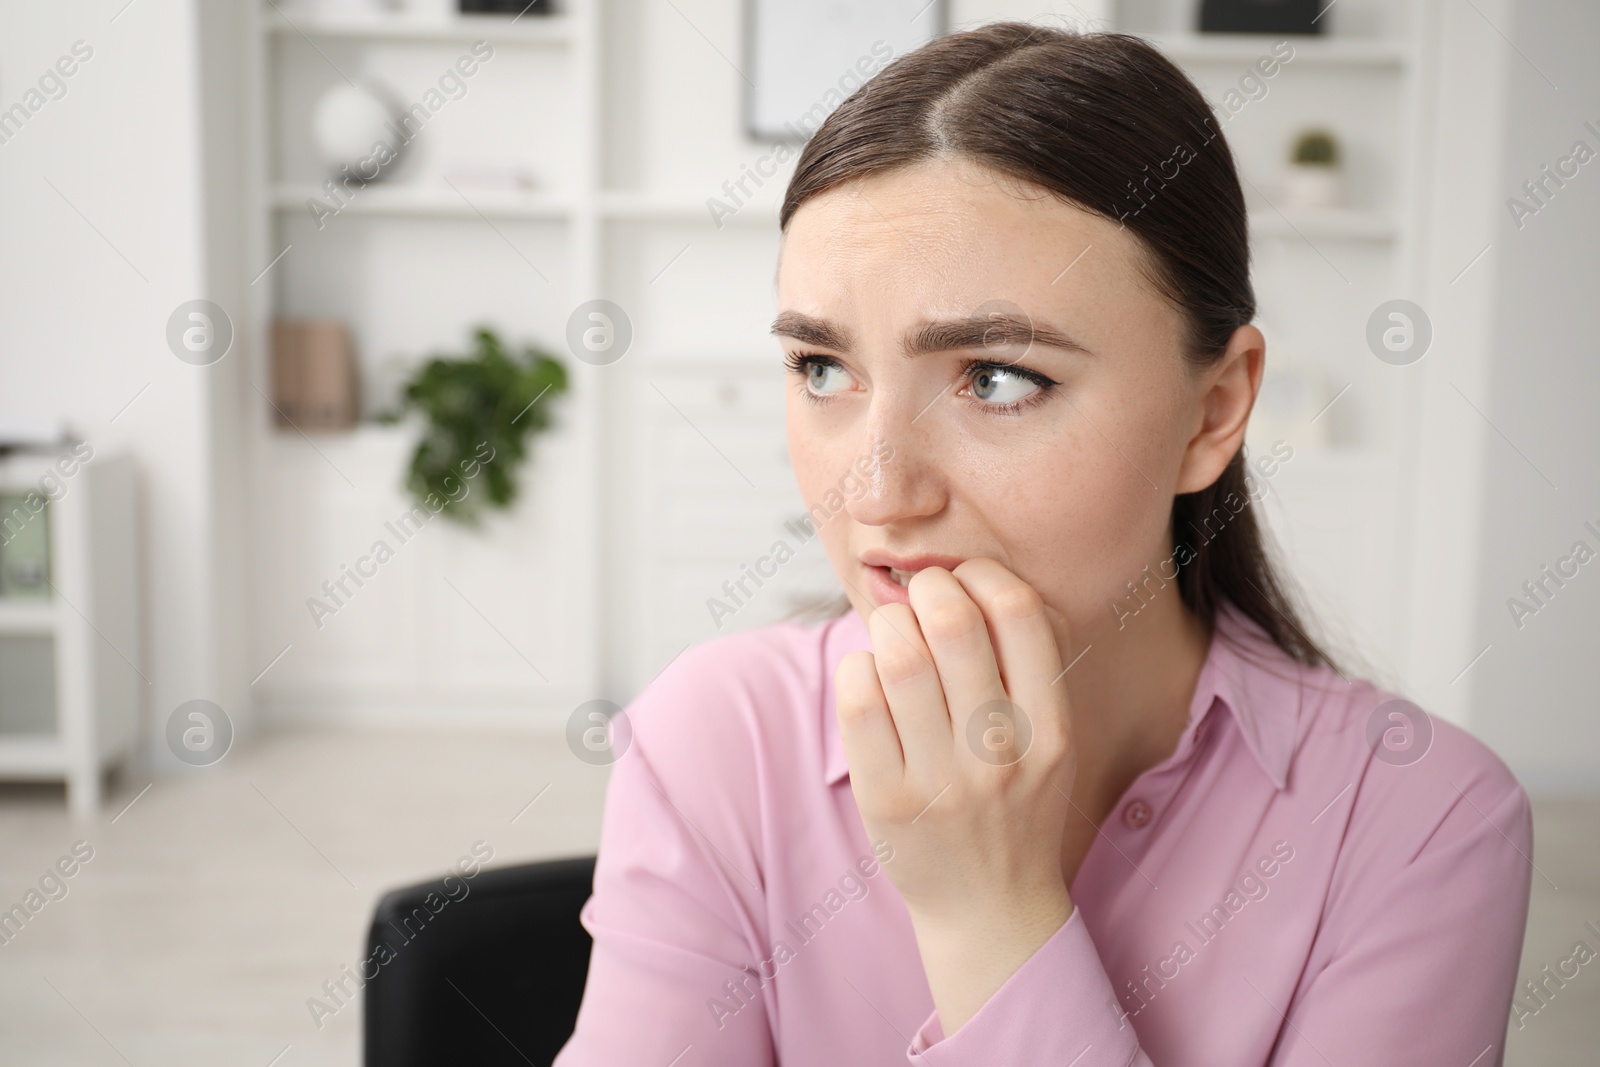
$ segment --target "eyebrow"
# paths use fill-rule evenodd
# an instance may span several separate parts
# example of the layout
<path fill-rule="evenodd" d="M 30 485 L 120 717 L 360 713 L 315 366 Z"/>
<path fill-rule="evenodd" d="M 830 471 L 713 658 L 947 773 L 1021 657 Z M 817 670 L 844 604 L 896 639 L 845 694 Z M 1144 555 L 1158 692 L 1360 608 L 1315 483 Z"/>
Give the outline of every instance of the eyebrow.
<path fill-rule="evenodd" d="M 988 316 L 923 322 L 908 332 L 901 345 L 902 354 L 908 358 L 939 352 L 1009 344 L 1038 345 L 1087 354 L 1092 352 L 1065 332 L 1047 324 L 996 312 Z M 824 320 L 795 311 L 782 311 L 774 321 L 770 333 L 791 337 L 801 342 L 848 353 L 854 344 L 850 332 Z"/>

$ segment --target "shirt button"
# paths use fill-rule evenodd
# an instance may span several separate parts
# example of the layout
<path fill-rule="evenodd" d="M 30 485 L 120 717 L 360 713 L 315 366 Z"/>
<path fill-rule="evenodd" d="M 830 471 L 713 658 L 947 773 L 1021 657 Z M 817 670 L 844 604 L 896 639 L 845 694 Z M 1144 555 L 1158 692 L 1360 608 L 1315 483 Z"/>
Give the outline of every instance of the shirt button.
<path fill-rule="evenodd" d="M 1149 804 L 1142 800 L 1134 800 L 1124 807 L 1123 815 L 1125 823 L 1133 829 L 1139 829 L 1147 825 L 1151 820 L 1153 813 Z"/>

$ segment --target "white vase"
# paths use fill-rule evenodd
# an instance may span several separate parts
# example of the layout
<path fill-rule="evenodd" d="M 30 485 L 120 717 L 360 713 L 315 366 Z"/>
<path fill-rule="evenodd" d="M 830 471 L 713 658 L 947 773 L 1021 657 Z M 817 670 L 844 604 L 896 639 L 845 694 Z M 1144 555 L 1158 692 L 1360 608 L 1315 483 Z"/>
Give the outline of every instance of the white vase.
<path fill-rule="evenodd" d="M 328 89 L 314 106 L 311 122 L 313 142 L 331 174 L 338 175 L 346 169 L 364 179 L 375 180 L 392 173 L 394 160 L 385 165 L 383 155 L 374 155 L 374 147 L 380 142 L 388 147 L 396 158 L 404 149 L 393 128 L 396 111 L 389 92 L 377 83 L 367 82 L 354 84 L 338 82 Z"/>

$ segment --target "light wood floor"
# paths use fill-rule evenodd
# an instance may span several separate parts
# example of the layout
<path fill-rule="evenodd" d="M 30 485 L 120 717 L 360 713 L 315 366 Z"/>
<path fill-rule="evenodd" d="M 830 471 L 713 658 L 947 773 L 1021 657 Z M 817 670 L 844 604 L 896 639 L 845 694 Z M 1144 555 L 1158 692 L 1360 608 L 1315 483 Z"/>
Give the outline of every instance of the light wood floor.
<path fill-rule="evenodd" d="M 99 820 L 79 826 L 66 818 L 59 787 L 0 787 L 0 909 L 9 909 L 80 838 L 94 849 L 93 857 L 67 881 L 68 895 L 47 904 L 0 952 L 0 1062 L 4 1064 L 159 1067 L 224 1064 L 257 1067 L 353 1067 L 360 1063 L 359 1005 L 351 1004 L 317 1028 L 305 1002 L 359 956 L 370 911 L 383 890 L 440 874 L 479 839 L 491 844 L 497 865 L 594 851 L 606 772 L 574 760 L 559 737 L 319 732 L 269 735 L 230 754 L 217 766 L 161 779 L 120 781 Z M 1548 799 L 1536 804 L 1534 902 L 1523 966 L 1524 978 L 1571 955 L 1588 921 L 1600 928 L 1600 799 Z M 1600 1043 L 1600 960 L 1582 969 L 1522 1031 L 1511 1026 L 1507 1063 L 1519 1067 L 1594 1064 Z"/>
<path fill-rule="evenodd" d="M 0 1064 L 161 1067 L 223 1064 L 274 1067 L 353 1067 L 360 1063 L 359 1005 L 351 1004 L 318 1028 L 305 1002 L 364 954 L 365 931 L 377 898 L 393 887 L 441 875 L 481 839 L 493 848 L 497 865 L 594 851 L 606 772 L 574 759 L 562 740 L 520 736 L 318 732 L 268 736 L 230 753 L 216 766 L 161 779 L 135 800 L 148 781 L 122 782 L 100 821 L 79 827 L 65 818 L 60 788 L 0 792 L 0 909 L 8 907 L 81 837 L 94 848 L 94 857 L 69 881 L 69 895 L 46 905 L 0 953 Z"/>

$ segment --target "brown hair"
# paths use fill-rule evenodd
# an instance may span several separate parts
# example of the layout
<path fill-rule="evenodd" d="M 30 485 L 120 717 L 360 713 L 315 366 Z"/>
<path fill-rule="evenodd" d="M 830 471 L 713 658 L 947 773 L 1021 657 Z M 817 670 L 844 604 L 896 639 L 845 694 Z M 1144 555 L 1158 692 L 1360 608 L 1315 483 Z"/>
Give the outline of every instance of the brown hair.
<path fill-rule="evenodd" d="M 960 156 L 1060 196 L 1077 206 L 1120 223 L 1139 237 L 1147 280 L 1184 314 L 1184 356 L 1197 369 L 1219 360 L 1234 331 L 1255 316 L 1245 205 L 1231 152 L 1214 124 L 1209 105 L 1186 75 L 1152 46 L 1129 34 L 1080 32 L 1003 20 L 942 36 L 891 63 L 834 110 L 803 147 L 779 212 L 782 230 L 805 201 L 843 183 L 930 159 Z M 1276 573 L 1252 506 L 1226 507 L 1228 500 L 1251 500 L 1242 447 L 1212 486 L 1174 497 L 1170 531 L 1189 551 L 1174 549 L 1178 584 L 1184 603 L 1210 626 L 1223 599 L 1231 601 L 1293 659 L 1310 666 L 1335 663 L 1304 630 L 1284 579 Z M 1206 540 L 1197 529 L 1218 513 L 1225 520 L 1224 533 Z M 1163 173 L 1170 164 L 1181 165 L 1181 174 Z"/>

